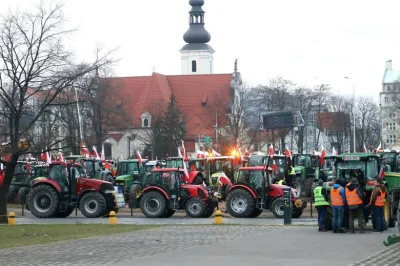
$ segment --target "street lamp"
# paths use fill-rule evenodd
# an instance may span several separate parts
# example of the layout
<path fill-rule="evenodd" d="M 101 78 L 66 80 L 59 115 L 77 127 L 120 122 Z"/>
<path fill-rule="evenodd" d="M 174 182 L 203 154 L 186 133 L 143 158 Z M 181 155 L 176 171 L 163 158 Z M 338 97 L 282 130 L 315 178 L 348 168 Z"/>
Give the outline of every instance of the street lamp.
<path fill-rule="evenodd" d="M 353 89 L 353 109 L 352 107 L 353 115 L 353 152 L 356 152 L 356 139 L 355 122 L 356 124 L 355 115 L 355 88 L 353 79 L 349 77 L 345 77 L 343 78 L 348 79 L 352 81 Z"/>

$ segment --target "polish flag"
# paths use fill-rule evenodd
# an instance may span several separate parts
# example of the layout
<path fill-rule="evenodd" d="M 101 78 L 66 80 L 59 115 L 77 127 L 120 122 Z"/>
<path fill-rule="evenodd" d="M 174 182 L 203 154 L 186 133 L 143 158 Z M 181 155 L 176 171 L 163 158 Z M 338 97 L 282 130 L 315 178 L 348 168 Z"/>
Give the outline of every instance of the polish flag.
<path fill-rule="evenodd" d="M 101 159 L 103 162 L 105 160 L 105 156 L 104 145 L 102 145 Z"/>
<path fill-rule="evenodd" d="M 94 157 L 96 160 L 100 160 L 100 157 L 95 146 L 93 146 L 93 153 Z"/>
<path fill-rule="evenodd" d="M 142 159 L 139 149 L 137 152 L 137 157 L 139 161 L 139 163 L 142 163 Z"/>
<path fill-rule="evenodd" d="M 278 172 L 278 168 L 275 162 L 275 160 L 273 160 L 273 166 L 272 164 L 273 170 L 274 172 Z"/>
<path fill-rule="evenodd" d="M 290 158 L 291 161 L 292 159 L 292 155 L 289 149 L 286 147 L 285 151 L 285 155 Z"/>
<path fill-rule="evenodd" d="M 43 149 L 41 155 L 41 160 L 44 161 L 46 161 L 46 155 L 43 151 Z"/>
<path fill-rule="evenodd" d="M 326 154 L 325 151 L 324 147 L 322 145 L 322 148 L 320 158 L 320 164 L 323 165 L 324 163 L 324 158 Z"/>
<path fill-rule="evenodd" d="M 334 147 L 332 149 L 332 155 L 338 155 L 338 154 Z"/>
<path fill-rule="evenodd" d="M 364 142 L 363 149 L 364 153 L 367 153 L 367 150 Z"/>
<path fill-rule="evenodd" d="M 382 151 L 381 143 L 381 141 L 379 145 L 376 149 L 376 153 L 378 153 L 381 149 Z"/>
<path fill-rule="evenodd" d="M 61 151 L 59 151 L 58 154 L 58 161 L 60 162 L 64 162 L 64 159 Z"/>
<path fill-rule="evenodd" d="M 383 168 L 381 167 L 379 175 L 380 180 L 381 179 L 383 179 L 385 175 Z"/>
<path fill-rule="evenodd" d="M 178 147 L 178 157 L 183 158 L 182 151 L 181 147 Z"/>
<path fill-rule="evenodd" d="M 274 151 L 272 143 L 269 148 L 269 156 L 272 157 L 273 157 Z"/>
<path fill-rule="evenodd" d="M 90 158 L 90 153 L 88 149 L 87 149 L 85 145 L 82 145 L 80 151 L 81 149 L 81 153 L 83 156 L 84 154 L 86 158 Z"/>
<path fill-rule="evenodd" d="M 52 162 L 51 158 L 48 152 L 49 151 L 46 151 L 46 162 L 47 164 L 51 164 Z M 47 148 L 45 149 L 47 150 Z"/>

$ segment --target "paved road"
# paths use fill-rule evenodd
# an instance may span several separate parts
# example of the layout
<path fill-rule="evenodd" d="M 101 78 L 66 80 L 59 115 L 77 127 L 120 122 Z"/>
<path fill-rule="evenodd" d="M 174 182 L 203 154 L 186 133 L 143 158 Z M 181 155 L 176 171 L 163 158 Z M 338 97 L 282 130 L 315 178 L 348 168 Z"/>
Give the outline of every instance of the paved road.
<path fill-rule="evenodd" d="M 68 266 L 73 265 L 147 265 L 157 266 L 180 265 L 227 265 L 232 266 L 241 265 L 400 265 L 400 246 L 385 247 L 382 242 L 390 234 L 397 233 L 397 229 L 391 229 L 383 234 L 368 232 L 362 235 L 319 233 L 314 226 L 258 226 L 226 225 L 220 226 L 190 225 L 188 226 L 168 226 L 123 234 L 66 241 L 44 245 L 0 250 L 0 254 L 2 265 L 34 266 L 39 265 L 43 266 L 52 265 Z M 376 261 L 368 264 L 363 260 L 369 256 L 378 252 L 379 256 L 389 259 L 384 263 Z"/>

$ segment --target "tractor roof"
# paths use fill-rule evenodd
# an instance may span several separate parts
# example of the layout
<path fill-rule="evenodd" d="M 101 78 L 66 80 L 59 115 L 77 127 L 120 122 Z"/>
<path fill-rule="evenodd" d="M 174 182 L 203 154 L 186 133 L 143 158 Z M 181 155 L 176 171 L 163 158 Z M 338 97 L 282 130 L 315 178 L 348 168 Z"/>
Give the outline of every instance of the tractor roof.
<path fill-rule="evenodd" d="M 336 157 L 345 161 L 352 161 L 365 160 L 369 158 L 374 158 L 379 159 L 379 157 L 377 154 L 369 153 L 347 153 L 339 155 Z"/>
<path fill-rule="evenodd" d="M 184 172 L 184 169 L 182 168 L 160 168 L 158 169 L 152 169 L 151 172 L 177 172 L 179 170 L 180 172 Z"/>
<path fill-rule="evenodd" d="M 250 166 L 246 167 L 241 167 L 240 166 L 239 171 L 248 171 L 250 170 L 261 171 L 265 170 L 265 167 L 263 166 Z"/>
<path fill-rule="evenodd" d="M 233 159 L 236 157 L 232 156 L 219 156 L 217 157 L 207 157 L 207 160 L 224 160 Z"/>
<path fill-rule="evenodd" d="M 129 159 L 125 160 L 120 160 L 119 163 L 131 163 L 135 162 L 139 163 L 139 160 L 137 159 Z M 145 159 L 142 159 L 143 162 L 147 162 L 149 160 Z"/>

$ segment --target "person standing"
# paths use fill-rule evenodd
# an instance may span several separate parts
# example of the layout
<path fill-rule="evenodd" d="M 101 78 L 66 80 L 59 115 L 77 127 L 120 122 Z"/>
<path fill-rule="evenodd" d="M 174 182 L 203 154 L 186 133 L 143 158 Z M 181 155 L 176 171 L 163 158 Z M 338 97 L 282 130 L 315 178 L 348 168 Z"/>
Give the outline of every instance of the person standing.
<path fill-rule="evenodd" d="M 345 192 L 346 201 L 349 209 L 349 213 L 350 233 L 354 234 L 354 220 L 355 216 L 357 217 L 358 221 L 359 232 L 364 234 L 364 207 L 363 202 L 364 196 L 362 192 L 357 179 L 355 178 L 354 177 L 346 187 Z"/>
<path fill-rule="evenodd" d="M 326 216 L 327 210 L 328 205 L 329 207 L 329 199 L 326 192 L 326 188 L 323 187 L 323 180 L 319 179 L 317 186 L 314 190 L 313 192 L 314 198 L 314 205 L 317 210 L 318 214 L 318 223 L 319 229 L 317 230 L 321 232 L 325 232 L 327 231 L 325 227 L 324 226 L 324 221 Z"/>
<path fill-rule="evenodd" d="M 333 209 L 333 214 L 332 225 L 333 233 L 345 233 L 345 232 L 342 228 L 343 217 L 344 213 L 344 208 L 346 201 L 344 188 L 341 186 L 342 182 L 340 179 L 337 179 L 333 187 L 330 192 L 332 211 Z"/>
<path fill-rule="evenodd" d="M 377 178 L 375 183 L 375 187 L 371 195 L 370 205 L 373 207 L 373 212 L 375 223 L 375 232 L 379 232 L 381 233 L 385 230 L 384 210 L 385 200 L 386 202 L 388 196 L 387 194 L 387 190 L 382 180 L 383 179 Z"/>

